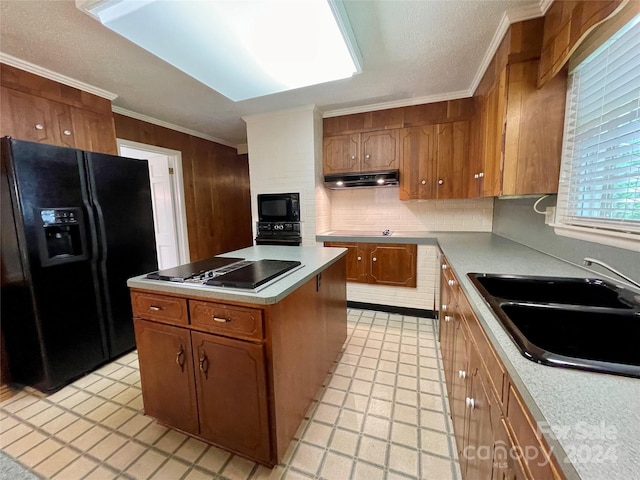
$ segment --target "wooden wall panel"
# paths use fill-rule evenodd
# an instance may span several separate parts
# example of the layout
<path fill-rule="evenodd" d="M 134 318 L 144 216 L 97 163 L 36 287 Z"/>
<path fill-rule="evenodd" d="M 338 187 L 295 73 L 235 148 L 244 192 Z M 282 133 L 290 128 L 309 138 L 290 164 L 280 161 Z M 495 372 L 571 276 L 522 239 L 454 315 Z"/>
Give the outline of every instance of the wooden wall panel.
<path fill-rule="evenodd" d="M 118 114 L 114 114 L 117 138 L 119 138 L 181 151 L 187 223 L 191 261 L 195 261 L 233 250 L 253 245 L 252 235 L 250 201 L 248 159 L 247 155 L 238 155 L 235 149 L 196 137 Z"/>
<path fill-rule="evenodd" d="M 538 72 L 538 87 L 542 86 L 560 71 L 580 43 L 594 27 L 615 13 L 623 4 L 625 0 L 593 0 L 589 1 L 563 0 L 557 0 L 551 6 L 545 15 L 544 32 L 541 59 Z"/>

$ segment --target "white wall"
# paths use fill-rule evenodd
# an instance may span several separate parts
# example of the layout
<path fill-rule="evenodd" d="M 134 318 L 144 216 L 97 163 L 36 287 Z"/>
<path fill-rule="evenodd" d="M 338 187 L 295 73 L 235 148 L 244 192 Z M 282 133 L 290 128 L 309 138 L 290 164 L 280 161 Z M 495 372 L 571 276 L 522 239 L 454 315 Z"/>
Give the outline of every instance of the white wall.
<path fill-rule="evenodd" d="M 317 206 L 319 201 L 321 209 L 326 209 L 325 201 L 316 189 L 319 178 L 316 159 L 322 157 L 322 118 L 313 105 L 299 108 L 244 117 L 247 124 L 248 149 L 253 225 L 255 238 L 255 223 L 258 217 L 256 195 L 260 193 L 279 193 L 300 192 L 303 245 L 315 245 Z M 326 225 L 326 211 L 320 218 L 322 228 Z"/>

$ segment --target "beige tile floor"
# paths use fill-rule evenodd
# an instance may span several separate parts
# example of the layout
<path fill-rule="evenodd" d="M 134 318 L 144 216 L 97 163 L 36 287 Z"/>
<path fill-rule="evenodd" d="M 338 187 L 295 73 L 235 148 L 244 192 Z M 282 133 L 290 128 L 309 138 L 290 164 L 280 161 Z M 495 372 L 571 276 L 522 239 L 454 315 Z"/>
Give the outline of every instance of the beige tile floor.
<path fill-rule="evenodd" d="M 0 444 L 2 451 L 39 477 L 58 480 L 121 479 L 188 480 L 221 479 L 241 480 L 254 479 L 388 479 L 458 480 L 460 476 L 447 406 L 439 349 L 433 320 L 350 308 L 348 318 L 348 338 L 342 354 L 318 395 L 280 465 L 271 470 L 159 425 L 144 415 L 136 352 L 129 353 L 48 397 L 28 388 L 0 404 Z"/>

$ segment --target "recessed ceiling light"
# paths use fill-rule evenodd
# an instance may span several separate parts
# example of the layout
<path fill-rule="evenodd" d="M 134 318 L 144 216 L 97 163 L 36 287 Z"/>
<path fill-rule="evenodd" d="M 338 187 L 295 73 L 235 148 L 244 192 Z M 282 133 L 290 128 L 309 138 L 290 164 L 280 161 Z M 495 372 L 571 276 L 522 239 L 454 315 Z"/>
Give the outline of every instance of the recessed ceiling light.
<path fill-rule="evenodd" d="M 343 4 L 340 0 L 308 0 L 300 1 L 268 0 L 238 1 L 218 0 L 76 0 L 77 7 L 94 17 L 104 25 L 234 101 L 239 101 L 349 77 L 360 71 L 359 55 Z"/>

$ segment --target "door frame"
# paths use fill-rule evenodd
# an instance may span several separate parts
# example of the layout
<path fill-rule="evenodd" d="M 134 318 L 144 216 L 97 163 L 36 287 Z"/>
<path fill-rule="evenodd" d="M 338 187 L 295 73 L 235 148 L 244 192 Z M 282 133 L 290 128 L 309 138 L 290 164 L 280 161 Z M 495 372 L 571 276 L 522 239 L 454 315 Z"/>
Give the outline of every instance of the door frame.
<path fill-rule="evenodd" d="M 175 220 L 179 260 L 179 264 L 185 264 L 190 262 L 190 257 L 186 213 L 186 206 L 184 188 L 182 162 L 182 152 L 178 150 L 174 150 L 124 139 L 117 138 L 118 153 L 121 155 L 121 147 L 125 147 L 145 152 L 163 155 L 169 157 L 170 163 L 173 162 L 174 173 L 172 176 L 172 197 L 176 216 Z"/>

